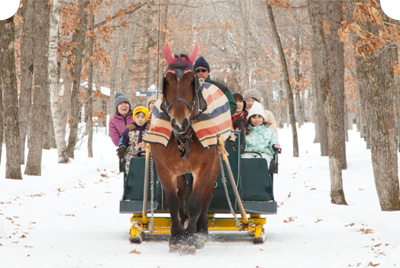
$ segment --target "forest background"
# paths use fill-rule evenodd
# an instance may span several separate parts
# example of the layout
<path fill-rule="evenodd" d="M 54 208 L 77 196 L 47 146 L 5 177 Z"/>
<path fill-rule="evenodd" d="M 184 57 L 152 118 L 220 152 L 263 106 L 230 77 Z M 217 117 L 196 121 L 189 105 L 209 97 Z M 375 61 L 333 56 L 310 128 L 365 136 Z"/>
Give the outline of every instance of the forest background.
<path fill-rule="evenodd" d="M 280 127 L 286 124 L 291 125 L 293 140 L 293 156 L 298 157 L 299 148 L 297 130 L 306 120 L 315 123 L 315 142 L 321 144 L 321 156 L 328 156 L 331 182 L 331 203 L 346 204 L 342 182 L 342 170 L 347 168 L 346 151 L 347 130 L 352 129 L 354 123 L 370 149 L 376 186 L 381 208 L 386 211 L 400 210 L 397 154 L 399 147 L 400 97 L 400 69 L 398 51 L 400 41 L 399 22 L 391 19 L 382 12 L 379 1 L 256 0 L 206 0 L 202 1 L 182 0 L 137 1 L 125 0 L 112 1 L 96 0 L 22 0 L 18 12 L 8 20 L 0 21 L 0 132 L 0 141 L 5 142 L 6 158 L 6 179 L 22 179 L 22 174 L 41 176 L 42 149 L 58 148 L 58 163 L 68 163 L 81 139 L 88 138 L 88 157 L 93 157 L 93 126 L 104 126 L 114 113 L 114 94 L 120 91 L 131 100 L 132 106 L 145 105 L 145 97 L 136 97 L 136 93 L 146 91 L 152 85 L 159 88 L 165 66 L 161 52 L 167 42 L 175 53 L 188 53 L 197 42 L 200 48 L 199 56 L 204 56 L 210 64 L 212 78 L 227 85 L 232 92 L 243 93 L 251 88 L 262 92 L 264 108 L 272 111 Z M 102 94 L 101 87 L 110 88 L 109 97 Z"/>

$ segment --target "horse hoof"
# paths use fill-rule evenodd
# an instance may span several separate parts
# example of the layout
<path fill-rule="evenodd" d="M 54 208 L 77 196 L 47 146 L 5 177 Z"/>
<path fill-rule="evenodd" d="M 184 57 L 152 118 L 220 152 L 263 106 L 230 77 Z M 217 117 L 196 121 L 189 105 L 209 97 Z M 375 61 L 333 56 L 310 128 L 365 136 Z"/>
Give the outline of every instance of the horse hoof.
<path fill-rule="evenodd" d="M 196 252 L 196 246 L 194 245 L 181 245 L 181 247 L 179 249 L 179 253 L 182 255 L 194 255 Z"/>
<path fill-rule="evenodd" d="M 195 245 L 196 249 L 200 249 L 204 248 L 204 245 L 206 241 L 202 239 L 197 239 L 195 243 Z"/>
<path fill-rule="evenodd" d="M 178 244 L 169 244 L 169 252 L 171 253 L 175 253 L 179 251 L 180 249 L 180 245 Z"/>

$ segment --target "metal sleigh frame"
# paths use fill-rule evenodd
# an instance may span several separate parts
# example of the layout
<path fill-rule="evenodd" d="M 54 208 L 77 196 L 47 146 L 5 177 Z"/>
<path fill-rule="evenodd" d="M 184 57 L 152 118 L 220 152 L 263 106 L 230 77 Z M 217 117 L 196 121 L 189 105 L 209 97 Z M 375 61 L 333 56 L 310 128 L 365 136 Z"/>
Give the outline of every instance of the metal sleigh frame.
<path fill-rule="evenodd" d="M 255 197 L 256 201 L 252 201 L 248 197 L 247 199 L 251 201 L 243 201 L 238 190 L 238 186 L 235 181 L 227 154 L 225 150 L 222 146 L 222 142 L 219 139 L 220 171 L 222 178 L 222 182 L 226 195 L 229 204 L 230 212 L 233 216 L 232 218 L 226 218 L 214 217 L 213 213 L 208 214 L 208 232 L 248 232 L 252 239 L 253 243 L 262 243 L 266 240 L 266 235 L 264 227 L 266 223 L 266 218 L 262 218 L 260 214 L 268 214 L 272 215 L 277 213 L 277 204 L 273 197 L 273 193 L 266 198 L 260 198 L 260 195 Z M 159 203 L 154 201 L 154 174 L 149 175 L 153 170 L 153 164 L 150 155 L 150 145 L 148 144 L 146 148 L 144 180 L 143 189 L 143 202 L 123 200 L 120 201 L 120 213 L 134 213 L 130 220 L 131 221 L 130 236 L 129 240 L 134 243 L 141 243 L 145 238 L 145 232 L 151 235 L 165 235 L 170 234 L 170 220 L 169 216 L 161 217 L 153 217 L 154 211 L 158 209 Z M 225 162 L 225 170 L 229 178 L 228 184 L 230 184 L 234 195 L 230 194 L 235 200 L 234 206 L 236 209 L 236 213 L 231 205 L 222 162 Z M 270 179 L 270 191 L 273 191 L 272 173 L 268 175 Z M 150 189 L 151 201 L 148 201 L 149 183 L 152 189 Z M 257 159 L 259 163 L 266 164 L 266 159 Z M 273 161 L 277 168 L 277 155 Z M 246 159 L 246 161 L 250 160 L 252 164 L 256 163 L 251 159 Z M 237 218 L 236 214 L 240 213 L 241 217 Z M 246 200 L 245 193 L 241 193 Z M 240 134 L 235 132 L 237 138 Z M 152 214 L 148 218 L 148 212 Z M 150 184 L 150 176 L 152 182 Z M 246 216 L 250 213 L 250 217 Z M 227 213 L 226 211 L 221 213 Z"/>

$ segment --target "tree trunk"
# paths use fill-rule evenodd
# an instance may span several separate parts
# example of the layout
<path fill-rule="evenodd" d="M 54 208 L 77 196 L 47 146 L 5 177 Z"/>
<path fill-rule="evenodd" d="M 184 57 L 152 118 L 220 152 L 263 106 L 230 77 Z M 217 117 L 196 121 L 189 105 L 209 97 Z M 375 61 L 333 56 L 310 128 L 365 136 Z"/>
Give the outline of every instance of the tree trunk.
<path fill-rule="evenodd" d="M 91 35 L 89 39 L 89 45 L 88 49 L 89 51 L 89 60 L 88 62 L 89 66 L 88 85 L 88 90 L 86 96 L 88 103 L 88 107 L 87 111 L 88 119 L 86 124 L 88 133 L 88 157 L 93 157 L 93 99 L 92 95 L 93 89 L 93 62 L 90 60 L 93 55 L 94 39 L 92 35 Z M 93 9 L 91 9 L 89 16 L 90 30 L 93 31 L 94 29 L 94 18 Z"/>
<path fill-rule="evenodd" d="M 312 60 L 312 73 L 315 78 L 312 86 L 315 93 L 316 98 L 315 102 L 316 138 L 315 142 L 319 142 L 321 144 L 320 148 L 321 152 L 321 156 L 329 156 L 328 128 L 326 115 L 325 113 L 324 106 L 326 98 L 325 92 L 321 85 L 320 81 L 321 77 L 320 71 L 324 63 L 322 61 L 323 39 L 322 38 L 324 34 L 322 27 L 322 20 L 320 12 L 315 12 L 315 8 L 308 0 L 308 7 L 310 22 L 312 29 L 312 35 L 313 40 L 311 56 Z"/>
<path fill-rule="evenodd" d="M 33 45 L 35 41 L 34 27 L 35 23 L 35 1 L 24 0 L 22 1 L 23 7 L 23 14 L 24 20 L 21 39 L 21 85 L 19 101 L 19 123 L 20 127 L 21 149 L 22 155 L 21 164 L 25 164 L 25 145 L 26 137 L 31 128 L 32 117 L 31 113 L 32 105 L 32 87 L 34 66 L 33 55 Z"/>
<path fill-rule="evenodd" d="M 57 61 L 57 52 L 58 38 L 59 34 L 58 27 L 60 18 L 61 6 L 61 1 L 57 0 L 53 0 L 53 4 L 51 14 L 50 28 L 49 51 L 49 70 L 50 92 L 51 111 L 52 115 L 53 128 L 57 150 L 58 156 L 58 163 L 67 163 L 69 160 L 67 151 L 66 147 L 65 136 L 65 122 L 62 117 L 62 111 L 59 93 L 59 87 L 60 89 L 59 80 L 60 74 L 59 65 Z M 64 95 L 66 90 L 64 87 Z"/>
<path fill-rule="evenodd" d="M 42 156 L 42 146 L 44 125 L 49 123 L 44 119 L 49 119 L 45 116 L 46 112 L 46 107 L 49 104 L 48 95 L 48 72 L 49 67 L 48 62 L 49 36 L 50 12 L 50 8 L 48 1 L 43 0 L 39 1 L 35 1 L 36 6 L 35 10 L 36 14 L 35 26 L 34 63 L 35 68 L 34 71 L 34 99 L 32 111 L 32 125 L 29 143 L 29 150 L 25 172 L 26 175 L 32 175 L 41 176 Z"/>
<path fill-rule="evenodd" d="M 157 60 L 158 68 L 158 79 L 157 86 L 158 90 L 161 90 L 162 85 L 165 62 L 165 61 L 162 60 L 162 56 L 159 56 L 163 54 L 159 51 L 164 47 L 166 40 L 166 35 L 168 28 L 168 10 L 169 0 L 165 1 L 164 6 L 163 5 L 164 10 L 162 14 L 161 21 L 160 25 L 161 29 L 159 29 L 160 33 L 160 38 L 158 46 L 158 56 Z"/>
<path fill-rule="evenodd" d="M 294 69 L 295 75 L 295 79 L 298 85 L 297 85 L 295 89 L 296 95 L 296 107 L 297 117 L 298 127 L 300 128 L 304 123 L 304 108 L 302 104 L 301 97 L 300 88 L 299 84 L 301 79 L 300 70 L 300 64 L 299 60 L 300 54 L 300 36 L 296 36 L 296 42 L 295 46 L 296 50 L 295 65 L 295 71 Z"/>
<path fill-rule="evenodd" d="M 114 107 L 116 88 L 117 75 L 118 55 L 118 49 L 114 50 L 111 60 L 111 68 L 110 87 L 110 98 L 108 114 L 109 114 L 109 119 L 111 120 L 115 114 L 115 107 Z"/>
<path fill-rule="evenodd" d="M 46 101 L 44 106 L 45 110 L 45 111 L 42 118 L 44 118 L 41 120 L 44 120 L 43 129 L 42 140 L 42 149 L 46 149 L 49 150 L 50 148 L 50 143 L 51 131 L 50 127 L 51 117 L 50 98 L 50 93 L 47 89 L 45 92 L 45 99 Z"/>
<path fill-rule="evenodd" d="M 85 9 L 89 3 L 84 0 L 80 0 L 78 9 L 80 18 L 80 28 L 76 30 L 72 38 L 72 41 L 77 43 L 77 46 L 73 52 L 73 54 L 75 57 L 75 63 L 74 68 L 70 69 L 72 73 L 73 81 L 73 88 L 71 94 L 71 118 L 70 130 L 67 149 L 68 155 L 69 157 L 74 158 L 74 152 L 78 139 L 78 134 L 79 114 L 80 108 L 78 99 L 80 86 L 82 66 L 82 62 L 85 43 L 85 39 L 87 30 L 87 15 Z"/>
<path fill-rule="evenodd" d="M 63 77 L 63 95 L 61 98 L 62 102 L 61 103 L 62 114 L 61 115 L 61 126 L 63 126 L 64 135 L 64 139 L 65 141 L 66 132 L 66 128 L 68 124 L 69 126 L 69 121 L 71 117 L 71 97 L 72 81 L 68 76 L 66 73 Z"/>
<path fill-rule="evenodd" d="M 269 21 L 271 26 L 273 35 L 278 48 L 284 79 L 284 83 L 286 88 L 287 94 L 287 102 L 289 106 L 290 120 L 291 125 L 292 129 L 293 145 L 293 157 L 299 157 L 299 151 L 297 131 L 295 117 L 294 112 L 293 95 L 290 83 L 288 70 L 287 68 L 286 59 L 284 54 L 282 45 L 276 26 L 271 6 L 266 2 Z"/>
<path fill-rule="evenodd" d="M 365 118 L 368 123 L 369 136 L 371 144 L 371 151 L 372 163 L 376 187 L 381 208 L 384 211 L 400 210 L 398 169 L 397 152 L 395 125 L 395 112 L 391 105 L 394 105 L 394 90 L 392 61 L 393 57 L 390 49 L 382 49 L 379 53 L 370 55 L 368 59 L 356 56 L 357 72 L 362 105 L 364 106 Z M 367 29 L 375 34 L 378 32 L 378 27 L 373 27 L 371 23 L 367 21 L 366 25 Z M 381 15 L 385 22 L 389 22 L 387 17 L 381 10 Z"/>
<path fill-rule="evenodd" d="M 345 125 L 345 101 L 344 78 L 345 71 L 344 52 L 344 46 L 339 37 L 338 33 L 338 29 L 342 26 L 341 23 L 343 19 L 343 15 L 342 0 L 336 0 L 338 1 L 322 2 L 321 9 L 323 16 L 329 25 L 329 32 L 326 37 L 326 41 L 330 81 L 330 88 L 332 91 L 336 104 L 336 114 L 338 126 L 338 135 L 339 139 L 338 146 L 340 157 L 341 166 L 344 171 L 347 167 L 346 154 L 346 149 L 345 142 L 347 129 Z"/>
<path fill-rule="evenodd" d="M 328 121 L 328 133 L 329 155 L 330 180 L 331 182 L 331 202 L 334 204 L 340 204 L 347 205 L 344 194 L 342 182 L 342 173 L 340 157 L 339 140 L 339 130 L 338 121 L 336 115 L 337 112 L 335 94 L 331 87 L 329 72 L 328 63 L 328 53 L 325 41 L 324 31 L 322 22 L 321 3 L 313 0 L 308 0 L 308 5 L 311 25 L 313 29 L 313 39 L 321 49 L 320 51 L 320 59 L 321 63 L 317 76 L 318 82 L 321 88 L 321 92 L 323 97 L 323 101 L 320 105 L 325 107 Z"/>
<path fill-rule="evenodd" d="M 0 41 L 0 163 L 1 165 L 1 160 L 3 144 L 3 134 L 4 130 L 3 123 L 3 86 L 2 88 L 3 82 L 2 76 L 3 60 L 3 51 L 1 43 L 1 39 Z"/>
<path fill-rule="evenodd" d="M 15 35 L 14 20 L 14 15 L 12 17 L 6 20 L 0 20 L 0 48 L 3 52 L 3 56 L 0 60 L 2 63 L 2 68 L 0 71 L 0 76 L 3 80 L 4 94 L 3 106 L 4 112 L 4 120 L 6 151 L 6 179 L 22 179 L 20 163 L 21 142 L 19 134 L 18 107 L 18 93 L 16 72 L 14 48 Z"/>

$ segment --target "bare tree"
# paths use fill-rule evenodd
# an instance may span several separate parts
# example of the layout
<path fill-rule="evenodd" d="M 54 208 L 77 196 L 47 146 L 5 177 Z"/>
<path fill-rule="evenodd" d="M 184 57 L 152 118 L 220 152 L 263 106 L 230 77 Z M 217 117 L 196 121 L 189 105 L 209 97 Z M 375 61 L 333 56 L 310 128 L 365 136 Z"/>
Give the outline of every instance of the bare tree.
<path fill-rule="evenodd" d="M 387 48 L 382 49 L 382 50 L 370 53 L 368 57 L 356 56 L 357 74 L 357 80 L 360 85 L 359 87 L 361 98 L 361 102 L 364 109 L 366 122 L 368 122 L 367 127 L 371 144 L 371 151 L 372 163 L 376 187 L 381 208 L 384 211 L 400 210 L 397 150 L 395 127 L 395 113 L 392 105 L 394 104 L 394 88 L 392 60 L 392 51 Z M 379 25 L 374 25 L 368 20 L 363 26 L 366 27 L 362 30 L 378 35 Z M 388 17 L 380 10 L 381 16 L 385 22 L 388 22 Z M 355 42 L 360 41 L 359 37 L 355 37 Z M 360 3 L 367 3 L 365 0 Z M 351 2 L 355 4 L 355 0 Z"/>
<path fill-rule="evenodd" d="M 295 51 L 296 49 L 295 66 L 295 71 L 294 69 L 295 75 L 295 79 L 297 83 L 297 86 L 295 87 L 296 103 L 297 118 L 299 129 L 304 123 L 305 118 L 303 102 L 301 97 L 300 86 L 299 86 L 301 78 L 300 67 L 300 37 L 301 39 L 300 33 L 296 38 Z"/>
<path fill-rule="evenodd" d="M 2 77 L 3 59 L 3 51 L 1 45 L 0 46 L 0 164 L 1 162 L 2 151 L 3 145 L 3 139 L 4 139 L 3 135 L 4 131 L 3 122 L 3 81 Z"/>
<path fill-rule="evenodd" d="M 88 47 L 89 55 L 89 62 L 88 60 L 89 67 L 88 84 L 88 88 L 86 96 L 88 103 L 88 112 L 87 110 L 88 118 L 87 122 L 88 140 L 88 157 L 93 157 L 93 99 L 92 95 L 93 89 L 93 63 L 91 59 L 93 56 L 94 39 L 93 35 L 90 35 Z M 92 33 L 94 29 L 94 24 L 95 20 L 93 12 L 93 6 L 90 6 L 89 21 L 90 25 L 89 28 Z"/>
<path fill-rule="evenodd" d="M 315 118 L 316 124 L 315 122 L 316 142 L 320 143 L 321 156 L 329 156 L 329 151 L 328 136 L 327 121 L 324 108 L 321 104 L 324 103 L 326 98 L 324 90 L 322 90 L 319 77 L 320 73 L 321 66 L 323 65 L 321 52 L 323 51 L 323 43 L 321 35 L 324 35 L 323 28 L 319 27 L 319 24 L 322 23 L 322 18 L 320 18 L 318 12 L 315 13 L 315 7 L 311 6 L 312 4 L 308 0 L 308 7 L 309 13 L 310 23 L 312 27 L 312 34 L 313 38 L 312 43 L 312 50 L 311 54 L 312 62 L 312 73 L 313 79 L 312 86 L 315 98 L 314 97 Z"/>
<path fill-rule="evenodd" d="M 320 49 L 320 53 L 316 63 L 318 64 L 318 75 L 316 75 L 316 79 L 320 87 L 323 98 L 321 103 L 318 104 L 326 107 L 325 111 L 327 115 L 328 127 L 329 161 L 330 176 L 331 186 L 331 202 L 335 204 L 347 204 L 345 199 L 342 182 L 342 172 L 340 158 L 338 131 L 338 123 L 336 115 L 336 103 L 334 93 L 330 87 L 330 79 L 328 68 L 328 58 L 321 13 L 321 3 L 313 0 L 308 0 L 308 7 L 311 24 L 313 31 L 313 39 L 317 44 Z"/>
<path fill-rule="evenodd" d="M 337 145 L 339 151 L 342 170 L 347 168 L 345 139 L 347 130 L 345 126 L 345 110 L 344 79 L 345 64 L 344 59 L 344 48 L 343 44 L 340 40 L 338 33 L 339 28 L 343 19 L 342 0 L 338 0 L 331 2 L 322 2 L 322 6 L 323 16 L 326 20 L 326 27 L 330 29 L 326 29 L 326 42 L 327 50 L 330 81 L 330 88 L 336 103 L 336 110 L 335 114 L 337 118 L 338 126 L 338 135 L 339 141 Z"/>
<path fill-rule="evenodd" d="M 271 7 L 267 0 L 266 4 L 267 6 L 267 11 L 269 20 L 279 53 L 283 75 L 284 77 L 283 81 L 286 88 L 287 94 L 287 102 L 289 106 L 290 122 L 292 128 L 293 146 L 293 157 L 299 157 L 299 151 L 297 131 L 295 118 L 293 101 L 294 101 L 292 90 L 290 83 L 288 70 L 285 56 L 282 45 L 276 26 L 274 16 Z"/>
<path fill-rule="evenodd" d="M 68 155 L 66 150 L 65 133 L 65 122 L 62 118 L 62 111 L 61 104 L 59 100 L 59 71 L 57 59 L 57 51 L 58 39 L 59 33 L 58 28 L 60 17 L 61 5 L 61 1 L 57 0 L 53 0 L 51 14 L 50 29 L 49 52 L 49 72 L 50 90 L 50 94 L 51 108 L 56 142 L 58 154 L 58 163 L 67 163 L 69 160 Z"/>
<path fill-rule="evenodd" d="M 44 124 L 48 124 L 48 121 L 45 121 L 46 108 L 49 104 L 48 95 L 48 57 L 49 41 L 50 7 L 47 0 L 41 0 L 39 1 L 35 1 L 35 7 L 36 17 L 35 21 L 34 64 L 34 83 L 35 87 L 34 92 L 34 97 L 32 115 L 32 123 L 31 134 L 29 142 L 29 150 L 25 172 L 26 175 L 34 175 L 39 176 L 41 175 L 42 161 L 42 145 Z"/>
<path fill-rule="evenodd" d="M 21 85 L 19 103 L 19 121 L 21 128 L 20 127 L 21 149 L 22 155 L 21 164 L 25 164 L 24 154 L 25 156 L 25 141 L 31 125 L 31 117 L 33 80 L 34 62 L 33 47 L 35 36 L 34 32 L 35 18 L 35 1 L 23 0 L 22 2 L 23 6 L 22 11 L 24 20 L 21 39 Z"/>
<path fill-rule="evenodd" d="M 0 20 L 0 50 L 2 50 L 2 57 L 0 60 L 2 63 L 2 68 L 0 71 L 0 77 L 2 77 L 4 90 L 4 98 L 3 103 L 6 150 L 6 179 L 22 179 L 20 163 L 20 145 L 21 143 L 19 135 L 18 108 L 18 95 L 14 49 L 15 35 L 14 20 L 14 16 L 6 20 Z"/>
<path fill-rule="evenodd" d="M 89 2 L 85 0 L 80 0 L 79 3 L 78 8 L 80 19 L 80 25 L 79 29 L 76 29 L 74 34 L 72 38 L 72 42 L 78 43 L 76 47 L 73 51 L 74 59 L 75 57 L 74 68 L 70 68 L 73 79 L 73 86 L 71 96 L 71 117 L 70 132 L 69 136 L 67 149 L 69 157 L 74 158 L 74 152 L 76 144 L 78 140 L 78 134 L 79 112 L 79 103 L 78 99 L 79 95 L 79 91 L 81 80 L 82 63 L 83 55 L 85 44 L 85 40 L 87 29 L 87 14 L 85 9 L 89 4 Z"/>

